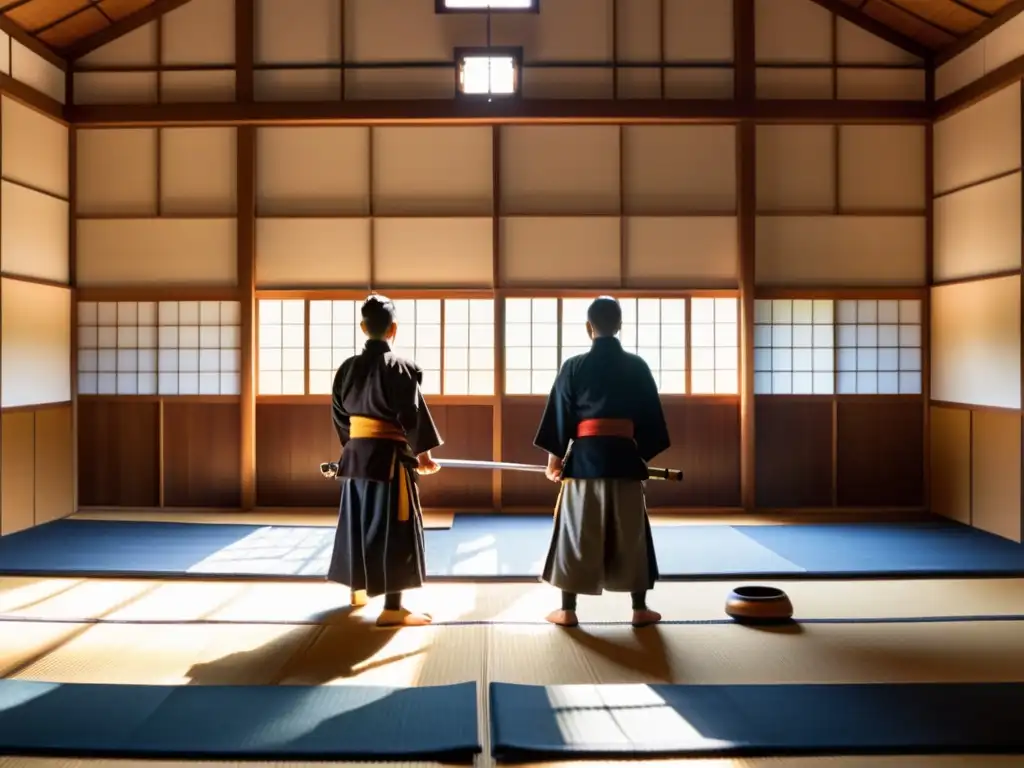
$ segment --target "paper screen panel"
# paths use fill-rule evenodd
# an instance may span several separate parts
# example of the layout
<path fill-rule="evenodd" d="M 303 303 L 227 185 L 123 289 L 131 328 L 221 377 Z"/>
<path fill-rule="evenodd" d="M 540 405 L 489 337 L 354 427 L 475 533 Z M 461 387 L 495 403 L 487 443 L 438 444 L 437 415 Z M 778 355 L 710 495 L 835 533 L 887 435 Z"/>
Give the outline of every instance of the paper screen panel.
<path fill-rule="evenodd" d="M 4 408 L 20 407 L 71 401 L 71 291 L 65 288 L 3 278 L 0 282 L 0 326 L 2 330 L 2 348 L 0 352 L 0 396 Z"/>
<path fill-rule="evenodd" d="M 501 219 L 501 280 L 504 285 L 538 285 L 561 286 L 585 284 L 589 287 L 618 284 L 621 276 L 620 253 L 620 219 L 616 217 L 594 217 L 514 217 Z"/>
<path fill-rule="evenodd" d="M 49 193 L 65 200 L 68 196 L 68 128 L 61 124 L 7 97 L 2 97 L 2 159 L 3 177 Z"/>
<path fill-rule="evenodd" d="M 275 218 L 256 219 L 256 279 L 258 288 L 319 287 L 364 287 L 370 284 L 370 248 L 371 224 L 369 219 L 351 218 Z"/>
<path fill-rule="evenodd" d="M 75 131 L 76 147 L 76 215 L 155 215 L 157 208 L 157 163 L 158 157 L 156 129 L 79 129 Z"/>
<path fill-rule="evenodd" d="M 380 218 L 373 221 L 374 284 L 379 286 L 402 287 L 485 287 L 493 284 L 493 220 L 489 218 Z"/>
<path fill-rule="evenodd" d="M 0 230 L 0 268 L 5 273 L 67 284 L 69 277 L 69 204 L 65 201 L 4 180 L 0 185 L 0 217 L 4 223 Z"/>
<path fill-rule="evenodd" d="M 735 287 L 738 279 L 738 243 L 736 218 L 729 216 L 710 217 L 632 217 L 624 219 L 626 248 L 625 275 L 627 284 L 632 286 L 697 288 L 706 287 Z"/>

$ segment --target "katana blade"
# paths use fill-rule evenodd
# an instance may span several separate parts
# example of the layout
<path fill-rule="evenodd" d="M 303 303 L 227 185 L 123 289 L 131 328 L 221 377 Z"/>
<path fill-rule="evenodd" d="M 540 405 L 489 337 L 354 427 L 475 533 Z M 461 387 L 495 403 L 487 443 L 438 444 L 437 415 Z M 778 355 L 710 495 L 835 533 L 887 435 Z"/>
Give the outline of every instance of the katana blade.
<path fill-rule="evenodd" d="M 441 468 L 462 469 L 473 469 L 495 471 L 512 471 L 542 473 L 546 470 L 546 466 L 519 463 L 477 460 L 441 459 L 434 459 Z M 651 467 L 648 470 L 649 479 L 681 482 L 683 478 L 683 470 Z M 320 465 L 320 471 L 325 477 L 332 478 L 337 476 L 338 466 L 337 462 L 327 462 Z"/>

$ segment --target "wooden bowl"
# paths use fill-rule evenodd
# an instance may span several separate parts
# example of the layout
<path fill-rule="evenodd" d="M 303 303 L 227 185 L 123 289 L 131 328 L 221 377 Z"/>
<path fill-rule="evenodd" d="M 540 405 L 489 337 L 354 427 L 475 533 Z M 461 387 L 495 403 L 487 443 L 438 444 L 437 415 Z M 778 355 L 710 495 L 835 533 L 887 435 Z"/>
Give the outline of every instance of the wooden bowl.
<path fill-rule="evenodd" d="M 724 612 L 737 622 L 751 624 L 777 623 L 791 621 L 793 614 L 793 606 L 785 592 L 780 589 L 773 587 L 749 585 L 737 587 L 728 595 Z"/>

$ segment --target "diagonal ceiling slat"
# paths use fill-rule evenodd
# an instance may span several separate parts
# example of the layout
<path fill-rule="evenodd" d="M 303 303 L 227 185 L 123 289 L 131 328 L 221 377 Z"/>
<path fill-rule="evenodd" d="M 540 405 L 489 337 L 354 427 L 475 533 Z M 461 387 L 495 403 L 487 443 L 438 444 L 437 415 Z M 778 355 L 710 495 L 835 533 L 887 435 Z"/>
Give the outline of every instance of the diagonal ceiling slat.
<path fill-rule="evenodd" d="M 989 28 L 1007 13 L 1009 7 L 1021 4 L 1024 0 L 807 0 L 822 6 L 919 56 L 935 53 L 942 59 L 944 52 L 955 49 L 983 29 Z M 0 0 L 0 17 L 8 29 L 12 24 L 61 56 L 75 58 L 188 1 L 184 0 Z M 302 0 L 295 0 L 298 8 Z"/>

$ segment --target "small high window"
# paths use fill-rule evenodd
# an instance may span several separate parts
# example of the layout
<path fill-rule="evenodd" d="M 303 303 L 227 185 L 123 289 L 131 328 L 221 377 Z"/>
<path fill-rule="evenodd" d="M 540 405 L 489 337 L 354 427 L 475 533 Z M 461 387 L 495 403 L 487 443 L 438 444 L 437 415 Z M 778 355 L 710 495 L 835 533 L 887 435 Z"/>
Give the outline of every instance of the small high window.
<path fill-rule="evenodd" d="M 480 11 L 536 12 L 538 8 L 538 0 L 436 0 L 437 12 Z"/>
<path fill-rule="evenodd" d="M 518 57 L 512 52 L 481 51 L 483 52 L 461 52 L 457 56 L 459 94 L 470 96 L 493 96 L 506 97 L 516 95 L 519 89 L 519 72 Z"/>

